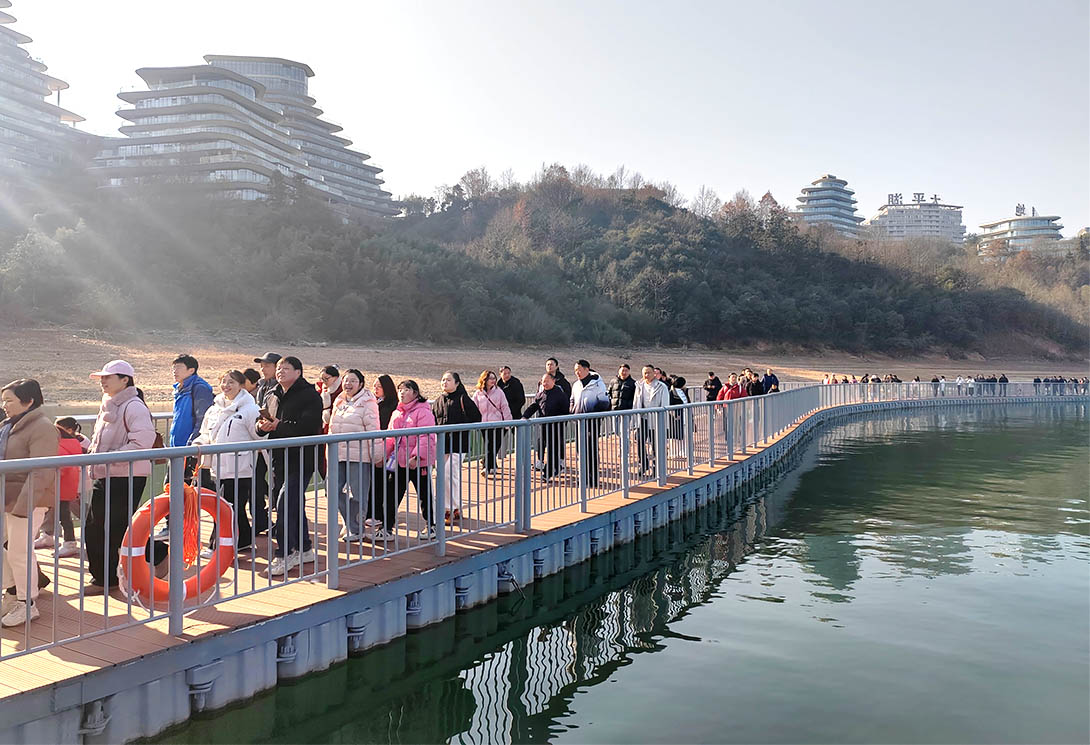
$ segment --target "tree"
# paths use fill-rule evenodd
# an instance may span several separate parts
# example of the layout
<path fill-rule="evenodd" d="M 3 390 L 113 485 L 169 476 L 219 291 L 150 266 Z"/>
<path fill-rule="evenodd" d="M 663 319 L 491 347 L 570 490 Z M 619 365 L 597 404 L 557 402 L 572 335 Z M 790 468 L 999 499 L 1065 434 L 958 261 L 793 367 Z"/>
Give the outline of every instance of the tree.
<path fill-rule="evenodd" d="M 703 218 L 709 218 L 716 214 L 722 207 L 722 203 L 714 189 L 705 185 L 701 185 L 696 195 L 690 203 L 690 211 Z"/>
<path fill-rule="evenodd" d="M 491 178 L 486 167 L 482 167 L 468 171 L 461 178 L 458 185 L 462 188 L 465 200 L 469 205 L 473 205 L 483 198 L 493 193 L 496 187 L 495 183 Z"/>

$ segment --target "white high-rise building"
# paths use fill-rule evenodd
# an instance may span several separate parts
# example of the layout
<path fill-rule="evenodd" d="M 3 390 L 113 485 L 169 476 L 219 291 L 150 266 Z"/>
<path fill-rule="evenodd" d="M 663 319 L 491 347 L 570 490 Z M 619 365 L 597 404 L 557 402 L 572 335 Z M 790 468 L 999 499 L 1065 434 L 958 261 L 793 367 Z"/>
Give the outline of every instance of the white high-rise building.
<path fill-rule="evenodd" d="M 1040 215 L 1035 208 L 1031 208 L 1031 213 L 1027 215 L 1023 203 L 1016 206 L 1014 216 L 981 225 L 980 243 L 982 247 L 997 241 L 1004 241 L 1009 249 L 1018 250 L 1029 248 L 1038 240 L 1050 241 L 1062 239 L 1060 231 L 1064 226 L 1058 223 L 1060 216 L 1054 215 Z"/>
<path fill-rule="evenodd" d="M 862 223 L 873 234 L 879 237 L 894 239 L 901 239 L 917 237 L 941 239 L 957 243 L 964 242 L 965 228 L 962 222 L 962 206 L 943 204 L 937 193 L 928 200 L 924 193 L 915 193 L 910 203 L 904 203 L 901 193 L 888 195 L 887 204 L 881 206 L 877 214 Z"/>
<path fill-rule="evenodd" d="M 813 181 L 811 186 L 803 188 L 798 200 L 800 204 L 796 217 L 808 224 L 828 224 L 844 235 L 856 238 L 862 218 L 856 214 L 854 192 L 847 188 L 847 182 L 830 174 L 826 174 Z"/>

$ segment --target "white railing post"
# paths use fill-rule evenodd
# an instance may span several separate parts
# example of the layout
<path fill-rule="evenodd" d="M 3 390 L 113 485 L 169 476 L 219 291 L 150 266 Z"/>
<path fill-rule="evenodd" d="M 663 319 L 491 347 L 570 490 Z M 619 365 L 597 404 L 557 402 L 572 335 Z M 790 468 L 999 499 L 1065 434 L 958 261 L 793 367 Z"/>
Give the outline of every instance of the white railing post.
<path fill-rule="evenodd" d="M 515 471 L 514 475 L 515 489 L 514 517 L 516 529 L 520 531 L 527 530 L 529 523 L 529 501 L 527 496 L 530 450 L 531 425 L 519 423 L 514 426 L 512 433 L 514 440 Z M 524 422 L 527 420 L 518 420 Z"/>
<path fill-rule="evenodd" d="M 590 447 L 595 447 L 597 443 L 591 445 L 588 441 L 588 423 L 586 419 L 578 419 L 577 424 L 577 449 L 579 460 L 579 469 L 578 473 L 579 485 L 579 495 L 581 512 L 587 512 L 587 486 L 589 477 L 588 468 L 588 460 Z"/>
<path fill-rule="evenodd" d="M 658 486 L 665 486 L 667 483 L 667 410 L 663 408 L 655 412 L 658 425 L 656 429 L 656 467 Z"/>
<path fill-rule="evenodd" d="M 436 440 L 436 468 L 435 509 L 432 515 L 436 525 L 436 555 L 445 556 L 446 532 L 445 508 L 446 502 L 446 491 L 447 485 L 445 457 L 446 453 L 446 437 L 445 433 L 438 433 Z"/>
<path fill-rule="evenodd" d="M 706 417 L 708 433 L 709 466 L 714 467 L 716 462 L 716 413 L 718 409 L 717 404 L 713 402 L 705 408 L 707 415 Z"/>
<path fill-rule="evenodd" d="M 176 456 L 169 459 L 169 514 L 168 595 L 169 633 L 175 637 L 183 633 L 185 583 L 184 576 L 184 514 L 185 458 Z M 152 540 L 152 555 L 147 557 L 148 563 L 154 563 L 154 540 Z"/>
<path fill-rule="evenodd" d="M 621 467 L 621 484 L 622 498 L 627 499 L 630 497 L 630 469 L 629 465 L 630 453 L 630 432 L 628 415 L 624 413 L 620 413 L 616 420 L 619 424 Z M 638 432 L 637 436 L 643 436 Z"/>
<path fill-rule="evenodd" d="M 326 583 L 328 588 L 337 589 L 339 582 L 339 541 L 336 537 L 338 533 L 338 505 L 341 491 L 344 485 L 340 483 L 339 462 L 339 447 L 342 443 L 333 442 L 326 444 L 326 508 L 327 512 L 326 527 L 327 536 L 326 543 Z M 346 525 L 346 532 L 351 535 L 359 526 Z M 364 495 L 351 494 L 352 499 L 364 502 Z M 360 448 L 370 447 L 371 441 L 360 441 Z M 346 510 L 346 524 L 352 511 Z M 363 502 L 361 509 L 366 510 L 367 505 Z M 347 448 L 347 443 L 343 444 Z"/>
<path fill-rule="evenodd" d="M 694 475 L 695 443 L 695 433 L 693 425 L 692 408 L 686 407 L 682 412 L 682 424 L 685 429 L 684 436 L 684 440 L 686 444 L 687 470 L 688 475 Z"/>

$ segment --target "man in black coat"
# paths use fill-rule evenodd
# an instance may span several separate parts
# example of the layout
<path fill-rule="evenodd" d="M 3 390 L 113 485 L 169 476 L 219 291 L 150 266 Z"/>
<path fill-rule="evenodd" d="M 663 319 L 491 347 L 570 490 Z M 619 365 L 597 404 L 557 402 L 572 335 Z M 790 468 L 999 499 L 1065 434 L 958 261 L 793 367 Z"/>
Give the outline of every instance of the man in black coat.
<path fill-rule="evenodd" d="M 522 418 L 529 419 L 535 416 L 542 418 L 564 416 L 569 413 L 570 398 L 557 384 L 553 375 L 545 373 L 541 380 L 541 389 L 523 413 Z M 545 461 L 543 475 L 546 482 L 557 475 L 563 449 L 565 445 L 563 434 L 563 422 L 542 424 L 540 437 L 542 457 Z"/>
<path fill-rule="evenodd" d="M 520 380 L 512 375 L 511 367 L 504 365 L 500 370 L 500 378 L 497 384 L 506 397 L 511 413 L 513 419 L 517 418 L 521 418 L 523 408 L 526 404 L 525 397 L 525 390 Z"/>
<path fill-rule="evenodd" d="M 636 383 L 630 374 L 630 366 L 626 363 L 619 367 L 617 376 L 610 384 L 608 390 L 611 410 L 615 411 L 632 409 L 636 387 Z"/>
<path fill-rule="evenodd" d="M 272 448 L 273 492 L 276 496 L 277 525 L 274 534 L 276 545 L 273 562 L 269 566 L 269 576 L 285 575 L 301 563 L 312 563 L 317 559 L 311 546 L 310 530 L 304 507 L 305 493 L 315 471 L 315 447 Z M 277 386 L 266 399 L 266 414 L 258 422 L 257 429 L 268 436 L 269 440 L 318 435 L 322 432 L 323 400 L 314 386 L 302 377 L 302 362 L 295 356 L 281 358 L 276 367 Z M 302 528 L 302 545 L 300 545 L 300 520 Z"/>
<path fill-rule="evenodd" d="M 715 401 L 719 392 L 722 388 L 722 382 L 713 371 L 708 371 L 708 380 L 705 380 L 702 387 L 705 392 L 705 401 Z"/>

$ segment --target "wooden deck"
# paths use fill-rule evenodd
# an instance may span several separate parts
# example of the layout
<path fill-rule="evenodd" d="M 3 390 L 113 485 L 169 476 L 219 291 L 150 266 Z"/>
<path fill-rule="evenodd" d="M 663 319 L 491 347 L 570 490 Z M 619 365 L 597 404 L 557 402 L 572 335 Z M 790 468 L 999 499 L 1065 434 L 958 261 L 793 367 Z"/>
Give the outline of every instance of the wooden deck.
<path fill-rule="evenodd" d="M 586 513 L 580 509 L 576 457 L 568 452 L 568 472 L 546 486 L 536 476 L 532 485 L 535 511 L 548 507 L 552 510 L 533 518 L 530 532 L 520 533 L 504 523 L 513 520 L 513 457 L 507 459 L 507 470 L 494 479 L 481 478 L 474 463 L 463 468 L 464 520 L 448 530 L 445 556 L 437 556 L 433 546 L 389 554 L 367 542 L 340 543 L 339 588 L 327 589 L 324 576 L 298 580 L 300 568 L 290 572 L 291 583 L 262 576 L 272 551 L 267 536 L 258 537 L 254 554 L 243 554 L 221 580 L 221 593 L 229 598 L 191 610 L 185 617 L 182 635 L 170 636 L 164 609 L 148 622 L 149 611 L 133 606 L 118 591 L 106 596 L 80 597 L 80 559 L 61 559 L 49 587 L 41 591 L 37 604 L 42 616 L 26 627 L 3 629 L 0 644 L 4 655 L 29 648 L 95 632 L 100 633 L 0 661 L 0 698 L 63 682 L 97 670 L 134 661 L 146 655 L 270 619 L 371 586 L 382 584 L 546 531 L 576 523 L 590 515 L 601 514 L 718 471 L 761 451 L 751 445 L 746 456 L 736 455 L 734 461 L 719 456 L 715 470 L 707 466 L 706 432 L 703 436 L 703 465 L 696 465 L 692 477 L 685 472 L 686 462 L 675 442 L 671 446 L 668 469 L 682 471 L 669 477 L 666 487 L 638 482 L 644 477 L 630 472 L 630 499 L 621 496 L 621 466 L 617 436 L 605 436 L 600 451 L 602 479 L 598 488 L 589 490 Z M 323 572 L 326 541 L 324 498 L 313 489 L 308 493 L 307 514 L 311 520 L 320 563 L 301 567 L 310 574 Z M 399 548 L 415 542 L 415 532 L 421 523 L 412 489 L 399 514 Z M 52 550 L 38 551 L 39 563 L 49 575 L 53 570 Z M 203 522 L 201 538 L 207 538 L 212 524 Z M 700 431 L 695 439 L 699 451 L 702 440 Z M 633 449 L 628 463 L 639 460 Z M 258 588 L 262 591 L 234 598 Z"/>

